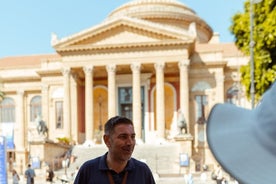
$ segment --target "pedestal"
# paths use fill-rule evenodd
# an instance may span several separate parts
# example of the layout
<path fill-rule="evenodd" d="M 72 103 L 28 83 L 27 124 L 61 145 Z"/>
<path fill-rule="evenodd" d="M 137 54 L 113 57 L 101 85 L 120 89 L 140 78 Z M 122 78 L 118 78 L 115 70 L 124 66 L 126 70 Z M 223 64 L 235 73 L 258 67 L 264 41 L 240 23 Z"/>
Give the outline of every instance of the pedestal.
<path fill-rule="evenodd" d="M 181 149 L 180 155 L 180 168 L 186 170 L 183 173 L 186 173 L 187 170 L 191 171 L 189 172 L 193 171 L 194 165 L 194 163 L 192 159 L 191 160 L 192 154 L 192 146 L 193 136 L 190 134 L 178 134 L 174 139 L 180 146 L 180 151 Z M 181 161 L 181 157 L 184 155 L 182 154 L 187 155 L 188 163 L 188 165 L 181 165 L 181 163 L 183 160 Z M 182 173 L 181 171 L 179 172 Z"/>
<path fill-rule="evenodd" d="M 38 141 L 33 141 L 29 143 L 30 145 L 30 162 L 36 163 L 38 167 L 41 167 L 43 163 L 47 163 L 46 164 L 51 166 L 54 170 L 62 168 L 62 161 L 64 158 L 66 154 L 66 152 L 71 148 L 69 147 L 71 146 L 57 143 L 52 142 L 54 141 L 46 140 L 40 141 L 36 140 Z"/>

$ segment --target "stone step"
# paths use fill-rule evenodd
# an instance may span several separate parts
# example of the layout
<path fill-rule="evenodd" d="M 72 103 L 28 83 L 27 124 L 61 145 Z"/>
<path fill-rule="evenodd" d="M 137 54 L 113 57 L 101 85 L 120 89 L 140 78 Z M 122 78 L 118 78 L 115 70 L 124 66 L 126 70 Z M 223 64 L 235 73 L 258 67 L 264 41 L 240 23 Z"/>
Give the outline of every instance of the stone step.
<path fill-rule="evenodd" d="M 181 152 L 179 144 L 175 143 L 170 143 L 168 144 L 157 145 L 155 144 L 146 144 L 136 145 L 135 149 L 133 153 L 133 157 L 139 160 L 146 162 L 151 169 L 154 173 L 163 174 L 180 174 L 185 171 L 180 168 L 179 161 L 179 157 Z M 77 166 L 81 166 L 85 161 L 92 159 L 104 154 L 107 150 L 106 145 L 94 145 L 89 147 L 81 145 L 76 145 L 72 151 L 72 155 L 76 156 L 75 162 L 71 164 L 68 170 L 74 170 Z"/>

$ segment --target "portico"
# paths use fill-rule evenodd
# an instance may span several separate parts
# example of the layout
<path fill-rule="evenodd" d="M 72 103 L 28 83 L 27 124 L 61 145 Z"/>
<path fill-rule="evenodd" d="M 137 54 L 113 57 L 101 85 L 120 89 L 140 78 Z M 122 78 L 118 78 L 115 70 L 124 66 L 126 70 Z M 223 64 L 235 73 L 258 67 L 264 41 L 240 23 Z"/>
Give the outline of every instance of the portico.
<path fill-rule="evenodd" d="M 165 83 L 169 83 L 172 78 L 179 78 L 177 86 L 182 86 L 183 94 L 188 94 L 188 89 L 183 86 L 188 84 L 188 70 L 182 67 L 188 67 L 186 62 L 183 66 L 183 62 L 164 62 L 160 63 L 156 62 L 144 64 L 140 62 L 134 62 L 130 59 L 130 63 L 116 64 L 99 65 L 96 61 L 94 65 L 90 63 L 89 67 L 84 65 L 76 67 L 67 67 L 68 72 L 64 73 L 64 112 L 71 112 L 77 116 L 83 115 L 78 109 L 80 107 L 69 104 L 71 99 L 77 99 L 77 97 L 72 97 L 72 94 L 77 95 L 77 93 L 71 93 L 79 88 L 85 88 L 78 92 L 85 95 L 85 100 L 76 103 L 84 106 L 85 121 L 77 123 L 82 127 L 85 127 L 85 131 L 81 133 L 81 129 L 75 131 L 73 127 L 68 128 L 68 134 L 71 128 L 70 138 L 77 134 L 74 140 L 78 140 L 78 142 L 93 141 L 96 130 L 99 130 L 100 122 L 104 123 L 108 118 L 118 114 L 128 116 L 134 121 L 137 138 L 145 141 L 153 138 L 154 133 L 157 138 L 166 139 L 166 127 L 176 126 L 172 129 L 177 130 L 176 120 L 177 104 L 180 98 L 182 98 L 182 109 L 186 110 L 186 114 L 188 109 L 188 95 L 184 98 L 175 93 L 170 97 L 166 97 L 165 87 Z M 166 98 L 170 98 L 174 100 L 172 103 L 171 119 L 166 121 L 166 115 L 165 110 L 166 102 Z M 99 109 L 98 100 L 99 95 L 101 97 L 102 109 Z M 80 139 L 80 134 L 84 134 L 86 139 Z M 67 82 L 70 77 L 74 82 Z M 188 113 L 184 117 L 188 120 Z M 63 122 L 75 121 L 71 119 Z M 127 89 L 130 94 L 125 94 Z M 180 75 L 180 70 L 184 71 Z M 67 117 L 72 119 L 72 115 Z M 101 92 L 98 90 L 101 86 Z M 102 71 L 105 67 L 106 71 Z M 102 114 L 98 114 L 100 110 Z M 174 86 L 174 91 L 177 91 Z M 119 90 L 123 87 L 125 89 Z"/>

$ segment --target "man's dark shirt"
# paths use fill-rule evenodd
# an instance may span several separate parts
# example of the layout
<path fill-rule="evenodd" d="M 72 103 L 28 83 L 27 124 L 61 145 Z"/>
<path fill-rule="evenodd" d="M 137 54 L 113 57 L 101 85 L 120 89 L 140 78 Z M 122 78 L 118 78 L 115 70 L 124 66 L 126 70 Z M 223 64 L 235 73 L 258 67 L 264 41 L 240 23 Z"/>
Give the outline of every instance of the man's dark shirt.
<path fill-rule="evenodd" d="M 111 172 L 112 176 L 113 174 L 114 181 L 115 183 L 118 179 L 120 183 L 124 175 L 124 172 L 128 172 L 126 184 L 155 184 L 155 182 L 152 174 L 151 171 L 148 166 L 144 163 L 133 158 L 132 158 L 128 161 L 127 165 L 124 170 L 120 173 L 115 173 L 107 167 L 106 161 L 107 153 L 104 155 L 88 161 L 83 164 L 79 170 L 79 171 L 74 182 L 74 184 L 110 184 L 107 174 L 107 172 Z M 115 176 L 117 179 L 114 178 Z"/>

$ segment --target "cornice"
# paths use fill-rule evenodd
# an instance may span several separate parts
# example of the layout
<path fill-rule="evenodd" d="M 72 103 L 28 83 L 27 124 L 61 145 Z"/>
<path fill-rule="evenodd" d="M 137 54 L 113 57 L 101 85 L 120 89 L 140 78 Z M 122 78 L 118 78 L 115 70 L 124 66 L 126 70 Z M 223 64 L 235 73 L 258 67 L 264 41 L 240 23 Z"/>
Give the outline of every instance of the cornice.
<path fill-rule="evenodd" d="M 34 76 L 27 76 L 21 77 L 23 76 L 19 76 L 15 77 L 11 77 L 5 78 L 6 77 L 1 77 L 1 82 L 6 83 L 13 82 L 11 83 L 18 82 L 27 82 L 40 81 L 41 79 L 40 77 Z"/>
<path fill-rule="evenodd" d="M 145 47 L 151 47 L 152 50 L 152 47 L 169 46 L 180 46 L 182 45 L 188 47 L 190 46 L 187 46 L 194 43 L 194 40 L 189 40 L 185 41 L 179 40 L 171 40 L 173 41 L 167 40 L 169 41 L 155 42 L 146 42 L 134 43 L 128 44 L 130 43 L 124 44 L 115 44 L 97 45 L 88 45 L 72 46 L 63 48 L 59 48 L 55 50 L 59 53 L 65 52 L 84 51 L 102 50 L 115 49 L 135 49 Z"/>
<path fill-rule="evenodd" d="M 59 69 L 56 69 L 52 70 L 37 70 L 36 73 L 41 77 L 48 76 L 46 77 L 53 76 L 62 76 L 62 71 Z"/>

